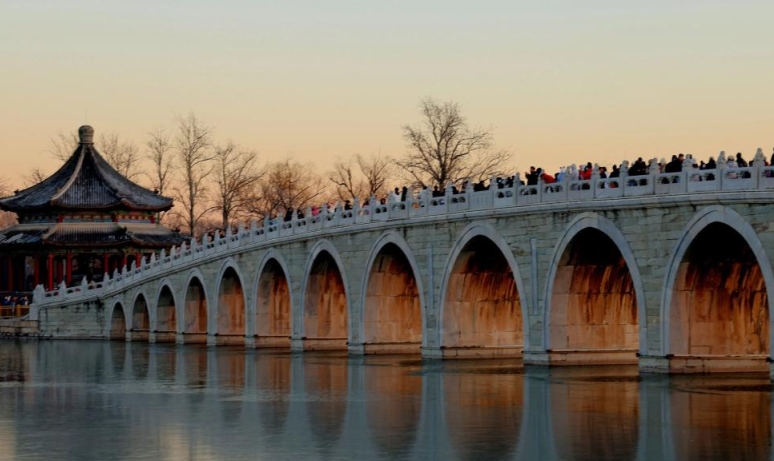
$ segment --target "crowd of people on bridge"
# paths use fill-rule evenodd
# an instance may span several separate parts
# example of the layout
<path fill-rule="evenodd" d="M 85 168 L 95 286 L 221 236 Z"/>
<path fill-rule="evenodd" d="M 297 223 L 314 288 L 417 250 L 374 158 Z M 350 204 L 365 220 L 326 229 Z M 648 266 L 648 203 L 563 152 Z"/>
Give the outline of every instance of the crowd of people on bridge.
<path fill-rule="evenodd" d="M 619 165 L 612 165 L 609 171 L 606 166 L 597 166 L 589 162 L 582 163 L 580 167 L 573 165 L 562 167 L 555 174 L 550 174 L 540 167 L 531 166 L 523 178 L 518 174 L 505 177 L 496 177 L 487 182 L 483 180 L 476 182 L 465 180 L 447 185 L 451 195 L 456 196 L 470 189 L 474 192 L 489 190 L 492 186 L 498 189 L 511 188 L 517 183 L 522 186 L 536 186 L 541 182 L 547 185 L 566 182 L 589 181 L 593 178 L 595 170 L 599 179 L 618 178 L 625 169 L 629 187 L 643 183 L 635 177 L 651 174 L 652 169 L 656 169 L 655 173 L 668 173 L 697 172 L 689 178 L 695 181 L 714 180 L 718 163 L 714 156 L 698 162 L 690 155 L 679 154 L 673 155 L 668 162 L 664 160 L 647 162 L 641 157 L 631 162 L 623 162 Z M 389 193 L 377 199 L 365 196 L 360 202 L 361 213 L 369 214 L 372 205 L 402 204 L 410 195 L 415 206 L 422 206 L 422 200 L 431 197 L 442 205 L 447 194 L 447 188 L 435 184 L 431 189 L 423 184 L 416 193 L 407 187 L 396 187 Z M 331 214 L 338 212 L 353 210 L 353 199 L 340 202 L 331 202 L 313 206 L 308 210 L 312 217 L 316 217 L 324 210 Z M 739 152 L 724 159 L 726 168 L 734 169 L 752 166 L 752 162 L 744 158 L 743 154 Z M 282 221 L 287 222 L 305 217 L 306 213 L 303 209 L 287 208 Z M 750 172 L 729 172 L 728 178 L 750 177 Z M 762 158 L 765 166 L 774 165 L 774 151 L 770 158 Z M 602 187 L 618 187 L 617 182 L 612 181 L 602 185 Z M 679 177 L 661 179 L 666 182 L 678 182 Z M 280 221 L 275 215 L 271 221 Z M 766 171 L 768 177 L 774 173 Z M 587 183 L 583 188 L 591 187 Z M 535 193 L 533 189 L 527 193 Z"/>

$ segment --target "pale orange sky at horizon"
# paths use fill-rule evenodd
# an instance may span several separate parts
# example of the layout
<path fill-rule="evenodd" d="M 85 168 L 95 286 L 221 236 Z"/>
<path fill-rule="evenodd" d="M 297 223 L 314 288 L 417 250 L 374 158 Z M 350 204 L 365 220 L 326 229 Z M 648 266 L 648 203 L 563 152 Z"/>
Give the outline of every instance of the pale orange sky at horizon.
<path fill-rule="evenodd" d="M 477 2 L 437 1 L 358 2 L 351 0 L 281 2 L 277 1 L 164 1 L 102 1 L 4 0 L 0 5 L 0 145 L 1 175 L 21 187 L 21 177 L 37 166 L 50 173 L 58 166 L 47 153 L 51 138 L 88 122 L 98 133 L 113 132 L 142 146 L 146 133 L 157 126 L 172 127 L 174 115 L 193 112 L 214 129 L 217 142 L 231 140 L 257 151 L 265 162 L 289 157 L 316 163 L 323 171 L 339 157 L 379 152 L 398 158 L 405 150 L 401 126 L 420 122 L 418 104 L 423 97 L 457 101 L 472 126 L 493 127 L 496 145 L 514 153 L 514 171 L 536 165 L 551 171 L 562 165 L 591 161 L 607 165 L 638 157 L 668 157 L 681 151 L 703 159 L 724 150 L 752 156 L 759 146 L 770 157 L 774 143 L 774 31 L 774 2 L 714 0 L 623 2 L 610 0 L 492 1 Z"/>

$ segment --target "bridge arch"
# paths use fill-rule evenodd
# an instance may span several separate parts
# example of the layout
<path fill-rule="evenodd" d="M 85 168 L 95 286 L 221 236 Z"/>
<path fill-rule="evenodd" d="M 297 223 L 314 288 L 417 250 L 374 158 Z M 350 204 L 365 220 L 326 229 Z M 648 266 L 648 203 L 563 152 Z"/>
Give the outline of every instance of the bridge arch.
<path fill-rule="evenodd" d="M 244 280 L 238 264 L 232 257 L 228 257 L 222 262 L 215 285 L 218 295 L 214 318 L 214 330 L 217 336 L 216 344 L 243 344 L 246 332 L 246 313 L 247 303 Z"/>
<path fill-rule="evenodd" d="M 177 310 L 179 304 L 176 293 L 170 280 L 165 278 L 159 284 L 155 298 L 156 300 L 156 306 L 155 325 L 153 329 L 156 334 L 156 341 L 161 342 L 174 341 L 176 332 L 181 331 L 178 326 L 178 320 L 179 316 Z"/>
<path fill-rule="evenodd" d="M 413 252 L 405 240 L 396 231 L 387 231 L 378 238 L 370 250 L 361 289 L 361 302 L 362 310 L 358 327 L 363 343 L 367 349 L 371 343 L 373 352 L 420 352 L 420 346 L 427 345 L 424 333 L 427 308 L 425 301 L 423 284 Z M 381 280 L 377 280 L 375 270 L 381 273 Z M 389 267 L 375 267 L 384 265 Z"/>
<path fill-rule="evenodd" d="M 272 248 L 263 255 L 260 261 L 253 285 L 253 291 L 255 295 L 254 332 L 256 339 L 256 347 L 288 346 L 292 330 L 293 314 L 292 309 L 294 296 L 290 276 L 289 266 L 280 252 Z"/>
<path fill-rule="evenodd" d="M 132 304 L 132 311 L 131 320 L 129 326 L 132 336 L 132 340 L 148 340 L 148 335 L 150 331 L 151 320 L 150 311 L 147 294 L 140 288 L 135 294 Z"/>
<path fill-rule="evenodd" d="M 685 228 L 675 245 L 668 263 L 662 291 L 661 314 L 662 335 L 661 342 L 663 355 L 721 356 L 725 355 L 746 356 L 769 356 L 772 340 L 771 313 L 774 306 L 774 276 L 769 258 L 760 239 L 751 225 L 733 209 L 716 204 L 700 210 Z M 714 243 L 712 250 L 703 252 L 699 256 L 694 249 L 694 244 L 700 245 L 708 240 Z M 728 249 L 741 250 L 734 254 L 735 259 L 729 263 Z M 709 288 L 699 285 L 700 278 L 710 279 Z M 721 305 L 731 307 L 726 312 L 714 308 Z M 742 259 L 746 257 L 748 266 L 738 267 L 746 262 Z M 722 302 L 711 302 L 718 296 Z M 756 368 L 765 369 L 762 362 Z"/>
<path fill-rule="evenodd" d="M 302 335 L 305 339 L 304 348 L 311 349 L 319 348 L 328 349 L 336 349 L 345 348 L 349 337 L 349 320 L 351 314 L 349 286 L 344 270 L 344 266 L 338 252 L 330 241 L 324 239 L 317 242 L 311 250 L 305 266 L 301 297 Z"/>
<path fill-rule="evenodd" d="M 543 324 L 545 350 L 622 350 L 621 354 L 607 358 L 578 359 L 582 361 L 595 360 L 636 362 L 636 356 L 632 353 L 630 358 L 624 349 L 637 349 L 642 355 L 647 348 L 646 336 L 645 293 L 638 265 L 627 239 L 614 223 L 599 214 L 589 212 L 580 214 L 571 221 L 554 249 L 549 268 L 544 295 Z M 578 310 L 583 306 L 571 306 L 574 302 L 571 298 L 587 297 L 596 294 L 594 304 L 598 306 L 600 299 L 605 306 L 591 319 Z M 583 282 L 590 280 L 601 287 L 600 292 L 593 294 L 572 286 L 592 284 Z M 596 251 L 585 251 L 588 247 L 584 243 L 592 245 Z"/>
<path fill-rule="evenodd" d="M 439 340 L 443 355 L 452 356 L 466 349 L 473 354 L 485 353 L 482 347 L 490 347 L 492 354 L 521 355 L 522 350 L 529 349 L 529 335 L 525 334 L 528 324 L 528 304 L 519 267 L 508 244 L 498 232 L 488 223 L 474 222 L 465 227 L 460 233 L 451 249 L 444 271 L 440 293 Z M 475 323 L 458 320 L 459 310 L 464 302 L 481 302 L 480 295 L 484 297 L 484 310 L 492 313 L 489 319 L 477 318 Z M 487 261 L 487 267 L 496 267 L 497 271 L 488 281 L 476 276 L 476 267 L 485 252 L 495 256 L 496 261 Z M 472 284 L 478 288 L 466 290 L 465 277 L 473 276 Z M 469 330 L 473 324 L 482 327 L 479 331 L 462 331 L 463 325 Z M 453 284 L 457 290 L 453 297 L 450 293 L 453 275 L 457 280 Z M 502 308 L 515 312 L 509 316 Z M 490 283 L 499 279 L 499 284 Z M 490 336 L 485 342 L 484 336 Z M 477 299 L 465 300 L 472 297 Z"/>
<path fill-rule="evenodd" d="M 107 317 L 109 323 L 106 325 L 107 337 L 112 340 L 125 340 L 126 338 L 127 324 L 128 322 L 123 304 L 118 300 L 114 300 L 110 307 L 109 314 Z"/>
<path fill-rule="evenodd" d="M 180 310 L 181 313 L 180 318 L 181 326 L 180 330 L 183 334 L 183 341 L 186 343 L 195 343 L 206 342 L 206 337 L 209 330 L 208 320 L 210 316 L 209 309 L 210 299 L 203 273 L 198 268 L 194 268 L 189 272 L 183 289 L 182 296 L 184 301 Z"/>

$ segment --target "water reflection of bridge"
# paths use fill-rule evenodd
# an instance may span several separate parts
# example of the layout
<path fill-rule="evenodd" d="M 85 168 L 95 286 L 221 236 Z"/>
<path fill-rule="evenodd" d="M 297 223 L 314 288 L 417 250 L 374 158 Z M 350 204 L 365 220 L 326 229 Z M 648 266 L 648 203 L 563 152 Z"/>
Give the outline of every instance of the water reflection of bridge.
<path fill-rule="evenodd" d="M 0 389 L 0 419 L 5 446 L 12 446 L 18 457 L 41 457 L 43 450 L 59 454 L 58 459 L 83 459 L 84 454 L 119 450 L 140 457 L 144 452 L 162 458 L 235 459 L 253 453 L 280 459 L 410 459 L 414 460 L 649 459 L 709 460 L 716 459 L 768 459 L 771 454 L 771 387 L 765 377 L 638 377 L 636 368 L 527 368 L 491 361 L 439 363 L 403 362 L 393 357 L 349 358 L 327 354 L 297 355 L 210 348 L 67 342 L 30 344 L 4 344 L 0 351 L 0 374 L 6 382 Z"/>

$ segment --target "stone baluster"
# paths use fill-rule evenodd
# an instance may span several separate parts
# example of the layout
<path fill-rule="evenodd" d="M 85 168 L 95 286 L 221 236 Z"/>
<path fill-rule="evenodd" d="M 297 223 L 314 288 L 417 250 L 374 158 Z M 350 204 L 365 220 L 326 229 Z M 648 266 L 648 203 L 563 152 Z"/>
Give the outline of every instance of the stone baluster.
<path fill-rule="evenodd" d="M 655 179 L 656 175 L 660 174 L 661 171 L 658 159 L 654 157 L 649 163 L 649 167 L 648 172 L 651 177 L 650 180 L 653 184 L 657 180 Z M 662 165 L 664 161 L 662 158 Z"/>
<path fill-rule="evenodd" d="M 627 160 L 623 160 L 620 166 L 619 173 L 619 187 L 625 187 L 628 185 L 629 167 L 629 163 Z"/>
<path fill-rule="evenodd" d="M 756 188 L 760 187 L 760 180 L 763 175 L 762 171 L 765 166 L 766 160 L 762 148 L 758 148 L 752 162 L 750 165 L 754 168 L 752 173 L 756 179 Z"/>

